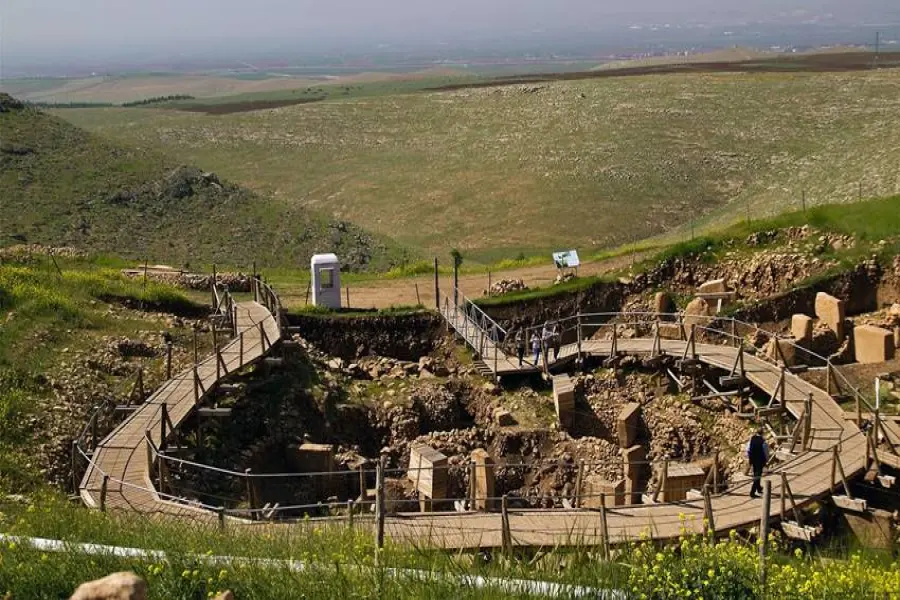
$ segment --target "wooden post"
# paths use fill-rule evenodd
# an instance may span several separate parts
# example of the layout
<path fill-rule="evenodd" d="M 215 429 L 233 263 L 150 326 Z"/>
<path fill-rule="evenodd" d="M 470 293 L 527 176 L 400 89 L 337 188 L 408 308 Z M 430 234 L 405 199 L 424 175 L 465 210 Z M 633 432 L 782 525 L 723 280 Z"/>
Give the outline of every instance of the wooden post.
<path fill-rule="evenodd" d="M 251 479 L 251 474 L 252 470 L 249 468 L 245 468 L 245 488 L 248 500 L 248 505 L 251 511 L 250 515 L 253 520 L 257 519 L 259 515 L 255 512 L 257 508 L 253 492 L 253 487 Z"/>
<path fill-rule="evenodd" d="M 492 294 L 492 274 L 490 270 L 489 269 L 487 273 L 488 277 L 488 288 L 487 286 L 488 294 L 486 295 L 491 296 Z"/>
<path fill-rule="evenodd" d="M 440 296 L 439 277 L 439 273 L 438 260 L 436 256 L 434 259 L 434 283 L 435 297 L 436 307 L 440 312 Z"/>
<path fill-rule="evenodd" d="M 600 510 L 601 526 L 602 548 L 603 556 L 605 560 L 610 560 L 610 544 L 608 526 L 606 502 L 606 493 L 600 493 Z"/>
<path fill-rule="evenodd" d="M 502 550 L 504 554 L 510 554 L 512 547 L 512 541 L 511 534 L 508 511 L 508 499 L 506 494 L 504 494 L 501 499 L 501 530 L 502 528 L 501 538 Z"/>
<path fill-rule="evenodd" d="M 258 326 L 260 338 L 260 342 L 262 351 L 265 352 L 266 335 L 263 322 L 259 322 Z"/>
<path fill-rule="evenodd" d="M 467 469 L 469 478 L 468 501 L 468 509 L 473 511 L 475 506 L 477 485 L 476 484 L 476 464 L 474 460 L 470 460 L 467 466 Z"/>
<path fill-rule="evenodd" d="M 383 456 L 376 465 L 376 493 L 375 504 L 376 530 L 375 534 L 376 540 L 376 559 L 384 546 L 385 512 L 385 492 L 384 469 L 384 461 Z"/>
<path fill-rule="evenodd" d="M 713 493 L 718 493 L 719 487 L 718 477 L 719 465 L 719 451 L 717 450 L 714 455 L 712 468 L 713 470 Z"/>
<path fill-rule="evenodd" d="M 811 423 L 812 421 L 811 416 L 813 404 L 813 395 L 811 392 L 805 401 L 802 446 L 804 451 L 809 450 L 809 446 L 811 433 Z"/>
<path fill-rule="evenodd" d="M 213 349 L 215 357 L 216 363 L 216 380 L 218 381 L 222 377 L 220 361 L 217 330 L 215 325 L 215 321 L 211 319 L 211 330 L 213 345 Z"/>
<path fill-rule="evenodd" d="M 422 306 L 421 299 L 420 297 L 418 283 L 416 282 L 414 283 L 415 287 L 417 302 L 417 306 Z"/>
<path fill-rule="evenodd" d="M 93 452 L 97 447 L 98 437 L 98 418 L 99 408 L 96 406 L 91 418 L 91 430 L 92 444 L 91 448 Z"/>
<path fill-rule="evenodd" d="M 217 273 L 216 272 L 216 266 L 214 263 L 212 267 L 211 290 L 211 301 L 213 310 L 218 310 L 216 292 L 215 288 L 216 288 Z"/>
<path fill-rule="evenodd" d="M 706 523 L 706 530 L 711 542 L 714 542 L 716 533 L 714 519 L 713 510 L 711 500 L 711 492 L 709 484 L 705 484 L 703 487 L 704 507 L 704 516 Z"/>
<path fill-rule="evenodd" d="M 582 326 L 582 318 L 580 312 L 577 316 L 577 359 L 579 363 L 583 363 L 582 348 L 583 335 Z"/>
<path fill-rule="evenodd" d="M 170 341 L 166 343 L 166 379 L 168 380 L 172 378 L 172 342 Z"/>
<path fill-rule="evenodd" d="M 78 490 L 77 469 L 78 441 L 73 439 L 72 443 L 71 458 L 72 480 L 72 487 L 73 491 Z"/>
<path fill-rule="evenodd" d="M 803 526 L 802 514 L 800 513 L 791 489 L 788 483 L 786 474 L 783 472 L 781 473 L 782 495 L 786 494 L 791 504 L 791 508 L 794 518 L 798 525 Z"/>
<path fill-rule="evenodd" d="M 348 309 L 350 306 L 350 296 L 349 285 L 345 286 L 346 306 Z"/>
<path fill-rule="evenodd" d="M 106 507 L 106 500 L 107 496 L 108 484 L 110 476 L 108 474 L 104 474 L 102 479 L 100 495 L 100 510 L 105 513 Z"/>
<path fill-rule="evenodd" d="M 759 533 L 759 568 L 760 582 L 763 589 L 765 589 L 766 579 L 766 563 L 767 547 L 769 532 L 769 518 L 771 503 L 771 480 L 763 480 L 763 496 L 762 500 Z"/>
<path fill-rule="evenodd" d="M 148 479 L 152 479 L 153 469 L 154 452 L 153 451 L 152 442 L 150 434 L 150 430 L 149 429 L 145 431 L 146 452 L 147 456 L 147 475 Z"/>
<path fill-rule="evenodd" d="M 165 451 L 167 447 L 167 429 L 166 429 L 168 418 L 167 403 L 161 403 L 161 412 L 160 429 L 161 433 L 160 444 L 160 449 Z"/>
<path fill-rule="evenodd" d="M 347 502 L 348 522 L 348 529 L 352 531 L 354 526 L 354 501 L 350 498 Z"/>
<path fill-rule="evenodd" d="M 618 327 L 614 322 L 613 325 L 613 331 L 611 349 L 610 354 L 610 358 L 614 358 L 618 355 L 617 342 L 617 333 Z"/>
<path fill-rule="evenodd" d="M 139 367 L 137 373 L 137 378 L 136 385 L 138 392 L 139 399 L 142 405 L 146 399 L 146 395 L 144 386 L 143 373 L 143 367 Z"/>
<path fill-rule="evenodd" d="M 584 469 L 585 465 L 584 460 L 579 461 L 577 474 L 576 478 L 575 491 L 574 501 L 573 506 L 576 508 L 580 508 L 581 502 L 581 492 L 583 483 L 583 479 Z"/>
<path fill-rule="evenodd" d="M 368 492 L 367 488 L 365 472 L 365 462 L 359 466 L 359 497 L 361 502 L 366 502 Z"/>
<path fill-rule="evenodd" d="M 193 343 L 193 362 L 195 366 L 198 362 L 199 353 L 198 352 L 198 331 L 195 325 L 192 331 Z"/>
<path fill-rule="evenodd" d="M 218 524 L 220 529 L 225 529 L 225 506 L 221 506 L 217 508 Z"/>

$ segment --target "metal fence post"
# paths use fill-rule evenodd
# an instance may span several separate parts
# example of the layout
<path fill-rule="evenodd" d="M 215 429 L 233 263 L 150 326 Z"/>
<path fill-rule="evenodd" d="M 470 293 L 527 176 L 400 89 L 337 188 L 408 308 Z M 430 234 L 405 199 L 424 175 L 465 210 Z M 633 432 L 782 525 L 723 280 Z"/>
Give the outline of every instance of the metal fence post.
<path fill-rule="evenodd" d="M 766 563 L 767 547 L 769 532 L 769 519 L 771 504 L 771 480 L 764 480 L 763 485 L 763 496 L 761 510 L 759 533 L 759 574 L 761 587 L 764 591 L 766 583 Z"/>

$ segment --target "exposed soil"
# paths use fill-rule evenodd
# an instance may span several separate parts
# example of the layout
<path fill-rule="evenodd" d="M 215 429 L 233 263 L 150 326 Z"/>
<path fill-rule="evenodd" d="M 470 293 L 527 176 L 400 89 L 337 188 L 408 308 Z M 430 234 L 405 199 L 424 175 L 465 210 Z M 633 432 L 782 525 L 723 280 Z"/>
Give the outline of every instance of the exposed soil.
<path fill-rule="evenodd" d="M 831 54 L 826 53 L 741 61 L 721 61 L 658 65 L 626 66 L 614 69 L 548 74 L 544 75 L 526 75 L 498 78 L 487 81 L 453 84 L 431 88 L 430 91 L 441 91 L 561 81 L 677 73 L 782 73 L 786 71 L 795 72 L 838 72 L 868 70 L 873 69 L 873 54 L 866 52 L 848 52 Z M 879 54 L 879 68 L 889 68 L 900 64 L 900 52 Z"/>

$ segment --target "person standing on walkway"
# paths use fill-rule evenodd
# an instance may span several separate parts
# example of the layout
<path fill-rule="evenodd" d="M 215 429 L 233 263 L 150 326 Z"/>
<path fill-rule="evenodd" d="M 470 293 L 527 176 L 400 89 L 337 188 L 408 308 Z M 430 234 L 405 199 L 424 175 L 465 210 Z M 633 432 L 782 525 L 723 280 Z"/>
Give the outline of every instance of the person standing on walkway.
<path fill-rule="evenodd" d="M 753 481 L 750 493 L 750 498 L 755 498 L 757 494 L 762 492 L 761 478 L 769 457 L 769 450 L 766 442 L 763 436 L 763 430 L 760 426 L 751 437 L 746 446 L 746 453 L 752 469 Z"/>
<path fill-rule="evenodd" d="M 518 361 L 518 366 L 522 368 L 524 355 L 526 350 L 525 336 L 522 330 L 518 330 L 515 335 L 514 339 Z"/>
<path fill-rule="evenodd" d="M 532 350 L 534 354 L 534 362 L 535 366 L 539 366 L 539 362 L 542 344 L 542 341 L 535 330 L 531 337 L 531 342 Z"/>
<path fill-rule="evenodd" d="M 561 333 L 559 329 L 559 323 L 555 321 L 552 325 L 552 341 L 554 353 L 554 361 L 558 360 L 559 353 L 561 348 Z"/>

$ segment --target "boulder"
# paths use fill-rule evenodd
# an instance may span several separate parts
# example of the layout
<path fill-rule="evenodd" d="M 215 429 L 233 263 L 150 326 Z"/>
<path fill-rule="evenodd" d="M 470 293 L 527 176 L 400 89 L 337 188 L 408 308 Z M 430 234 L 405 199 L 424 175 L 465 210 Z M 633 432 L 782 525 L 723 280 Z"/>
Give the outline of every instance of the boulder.
<path fill-rule="evenodd" d="M 845 312 L 845 305 L 844 301 L 823 292 L 819 292 L 816 296 L 815 301 L 815 310 L 816 316 L 832 330 L 837 337 L 839 342 L 843 341 L 845 335 L 844 322 L 846 317 Z"/>
<path fill-rule="evenodd" d="M 698 289 L 698 293 L 705 294 L 724 293 L 728 291 L 724 279 L 717 279 L 708 281 L 700 285 Z"/>
<path fill-rule="evenodd" d="M 69 600 L 146 600 L 148 589 L 146 581 L 131 572 L 118 572 L 98 580 L 84 583 L 79 586 Z"/>
<path fill-rule="evenodd" d="M 854 348 L 856 361 L 860 363 L 879 363 L 893 359 L 895 351 L 894 333 L 889 330 L 869 325 L 862 325 L 854 328 Z"/>
<path fill-rule="evenodd" d="M 800 342 L 808 342 L 812 340 L 813 334 L 813 319 L 807 315 L 801 314 L 793 314 L 791 322 L 791 333 L 794 338 Z"/>
<path fill-rule="evenodd" d="M 709 321 L 707 317 L 711 316 L 711 306 L 704 298 L 695 298 L 686 306 L 684 314 L 684 324 L 686 333 L 690 334 L 691 325 L 702 326 L 708 325 Z"/>

